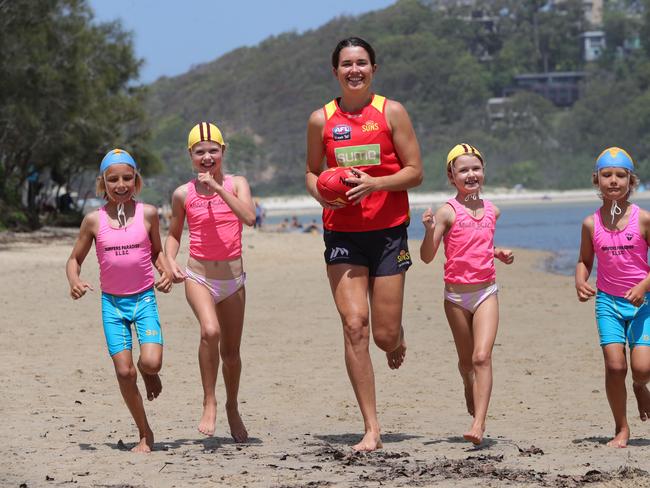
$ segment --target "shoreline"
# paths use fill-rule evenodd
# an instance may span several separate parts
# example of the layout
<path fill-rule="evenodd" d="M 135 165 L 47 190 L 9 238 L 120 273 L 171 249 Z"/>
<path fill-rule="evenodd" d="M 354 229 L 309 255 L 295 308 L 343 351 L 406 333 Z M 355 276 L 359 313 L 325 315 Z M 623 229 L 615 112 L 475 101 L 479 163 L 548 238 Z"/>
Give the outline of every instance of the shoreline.
<path fill-rule="evenodd" d="M 487 189 L 484 193 L 485 197 L 496 203 L 508 205 L 543 203 L 590 202 L 598 203 L 599 199 L 595 189 L 551 190 L 510 190 L 497 188 L 495 189 Z M 277 215 L 292 212 L 298 215 L 314 212 L 320 210 L 320 206 L 311 196 L 305 195 L 303 196 L 280 196 L 259 198 L 259 200 L 266 211 L 268 215 Z M 411 208 L 425 208 L 429 206 L 441 204 L 448 200 L 452 195 L 451 189 L 446 192 L 409 192 L 409 199 Z M 650 191 L 635 192 L 632 198 L 636 200 L 650 199 Z"/>

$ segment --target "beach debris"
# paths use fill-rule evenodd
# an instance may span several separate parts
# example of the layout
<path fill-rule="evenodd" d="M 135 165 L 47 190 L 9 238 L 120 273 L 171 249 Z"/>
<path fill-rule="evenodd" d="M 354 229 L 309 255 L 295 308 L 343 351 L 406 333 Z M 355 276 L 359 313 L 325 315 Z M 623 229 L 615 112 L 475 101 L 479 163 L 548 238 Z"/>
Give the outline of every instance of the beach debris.
<path fill-rule="evenodd" d="M 50 476 L 46 474 L 45 480 L 48 481 L 53 481 L 55 480 L 54 477 L 50 477 Z"/>
<path fill-rule="evenodd" d="M 160 473 L 167 465 L 174 464 L 173 462 L 164 462 L 163 466 L 162 466 L 158 472 Z"/>
<path fill-rule="evenodd" d="M 542 449 L 532 445 L 528 448 L 522 448 L 517 445 L 516 446 L 520 454 L 518 455 L 523 456 L 527 456 L 529 457 L 533 455 L 544 455 L 544 453 Z"/>
<path fill-rule="evenodd" d="M 117 442 L 117 448 L 121 450 L 128 450 L 127 446 L 125 444 L 122 440 L 123 439 L 119 439 Z"/>

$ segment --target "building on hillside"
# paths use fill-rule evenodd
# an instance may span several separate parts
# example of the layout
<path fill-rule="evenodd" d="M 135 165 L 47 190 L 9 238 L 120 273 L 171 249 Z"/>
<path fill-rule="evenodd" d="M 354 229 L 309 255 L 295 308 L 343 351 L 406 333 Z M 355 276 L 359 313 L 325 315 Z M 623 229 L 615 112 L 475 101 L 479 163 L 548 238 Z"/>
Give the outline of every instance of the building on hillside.
<path fill-rule="evenodd" d="M 582 50 L 583 60 L 586 62 L 592 62 L 599 58 L 604 51 L 606 46 L 605 34 L 604 31 L 588 31 L 581 34 L 582 44 Z"/>
<path fill-rule="evenodd" d="M 585 20 L 587 20 L 592 27 L 598 27 L 602 26 L 603 18 L 603 14 L 604 0 L 582 0 L 583 11 Z M 544 5 L 543 9 L 550 10 L 561 4 L 566 2 L 568 0 L 550 0 Z"/>
<path fill-rule="evenodd" d="M 585 72 L 577 71 L 572 71 L 568 72 L 531 73 L 514 76 L 514 84 L 504 90 L 504 96 L 510 96 L 518 91 L 525 90 L 534 92 L 542 96 L 550 101 L 555 105 L 559 107 L 570 107 L 576 102 L 580 95 L 580 90 L 579 83 L 585 78 Z"/>

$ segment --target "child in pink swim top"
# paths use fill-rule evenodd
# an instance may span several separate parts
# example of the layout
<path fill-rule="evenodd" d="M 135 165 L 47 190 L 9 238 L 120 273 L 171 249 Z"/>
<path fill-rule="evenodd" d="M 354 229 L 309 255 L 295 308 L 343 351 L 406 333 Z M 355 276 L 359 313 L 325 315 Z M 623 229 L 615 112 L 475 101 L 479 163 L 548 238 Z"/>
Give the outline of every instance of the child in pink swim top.
<path fill-rule="evenodd" d="M 603 202 L 601 207 L 583 221 L 580 254 L 575 273 L 575 283 L 578 299 L 584 302 L 595 296 L 595 314 L 605 365 L 605 381 L 606 393 L 615 422 L 615 434 L 607 446 L 625 448 L 631 435 L 626 412 L 627 393 L 625 384 L 627 369 L 626 343 L 629 344 L 633 386 L 641 420 L 646 421 L 650 416 L 650 393 L 647 387 L 650 377 L 650 267 L 648 263 L 648 249 L 650 242 L 650 213 L 629 202 L 630 195 L 638 183 L 633 161 L 628 152 L 616 147 L 610 147 L 601 153 L 596 162 L 595 172 L 592 177 L 593 183 L 598 189 Z M 595 256 L 598 260 L 596 290 L 588 282 Z"/>
<path fill-rule="evenodd" d="M 140 346 L 140 354 L 137 364 L 146 386 L 147 398 L 151 401 L 161 393 L 162 385 L 158 374 L 162 365 L 163 341 L 154 288 L 165 293 L 170 291 L 172 284 L 169 266 L 162 251 L 157 208 L 138 202 L 133 198 L 141 189 L 142 181 L 133 158 L 125 151 L 115 148 L 103 158 L 97 183 L 97 194 L 108 201 L 104 206 L 83 219 L 78 237 L 66 265 L 71 297 L 77 300 L 94 287 L 80 278 L 81 266 L 94 241 L 100 269 L 100 276 L 103 325 L 108 348 L 113 362 L 121 392 L 138 428 L 140 441 L 131 451 L 148 453 L 153 447 L 154 437 L 146 416 L 142 399 L 137 386 L 137 373 L 133 363 L 131 325 L 133 324 Z M 162 277 L 155 283 L 152 262 Z"/>
<path fill-rule="evenodd" d="M 458 366 L 463 381 L 467 410 L 474 418 L 470 428 L 462 437 L 478 446 L 482 441 L 485 429 L 485 421 L 492 388 L 492 369 L 491 356 L 498 326 L 498 305 L 494 257 L 510 265 L 514 259 L 512 251 L 508 249 L 495 248 L 493 243 L 496 221 L 500 214 L 499 209 L 489 201 L 478 196 L 484 181 L 484 162 L 479 150 L 468 144 L 457 144 L 449 153 L 447 159 L 447 174 L 449 182 L 456 188 L 458 194 L 434 213 L 430 207 L 422 216 L 425 233 L 420 249 L 420 257 L 426 263 L 430 263 L 436 255 L 440 242 L 444 240 L 446 260 L 444 268 L 445 293 L 444 308 L 454 339 L 459 360 Z"/>
<path fill-rule="evenodd" d="M 238 411 L 238 394 L 241 371 L 240 347 L 245 307 L 245 277 L 241 253 L 242 222 L 251 227 L 255 222 L 255 209 L 248 183 L 244 177 L 225 174 L 222 168 L 222 161 L 226 147 L 220 130 L 213 123 L 201 122 L 192 128 L 188 137 L 188 149 L 193 168 L 198 174 L 196 178 L 178 187 L 172 195 L 172 215 L 165 249 L 171 263 L 174 282 L 184 281 L 187 300 L 200 324 L 199 364 L 203 389 L 203 413 L 198 426 L 200 433 L 212 436 L 215 431 L 217 404 L 215 391 L 220 355 L 223 362 L 223 373 L 226 390 L 226 411 L 231 434 L 236 442 L 245 442 L 249 436 Z M 186 268 L 182 269 L 175 260 L 178 253 L 185 219 L 189 230 L 189 257 Z"/>

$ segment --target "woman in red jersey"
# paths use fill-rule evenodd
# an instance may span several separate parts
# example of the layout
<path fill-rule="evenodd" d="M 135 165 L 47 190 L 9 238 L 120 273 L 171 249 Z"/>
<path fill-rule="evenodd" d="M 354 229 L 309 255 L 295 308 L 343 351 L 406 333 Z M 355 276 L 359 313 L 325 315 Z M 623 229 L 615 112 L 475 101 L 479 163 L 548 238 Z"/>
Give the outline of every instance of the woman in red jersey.
<path fill-rule="evenodd" d="M 400 103 L 375 94 L 370 87 L 377 67 L 373 48 L 363 39 L 352 37 L 339 42 L 332 55 L 333 72 L 341 86 L 341 96 L 313 112 L 308 122 L 306 188 L 323 207 L 323 222 L 327 271 L 333 296 L 343 325 L 346 367 L 364 420 L 365 436 L 353 449 L 360 451 L 371 451 L 382 447 L 376 409 L 374 374 L 369 352 L 370 329 L 375 343 L 386 352 L 389 368 L 398 369 L 405 358 L 406 346 L 402 324 L 402 313 L 405 272 L 411 264 L 407 243 L 406 227 L 409 219 L 409 204 L 406 190 L 420 184 L 423 176 L 418 142 L 407 112 Z M 316 188 L 317 177 L 324 169 L 324 160 L 328 167 L 343 166 L 350 167 L 355 177 L 346 180 L 356 186 L 346 193 L 353 205 L 331 204 L 323 200 Z"/>

